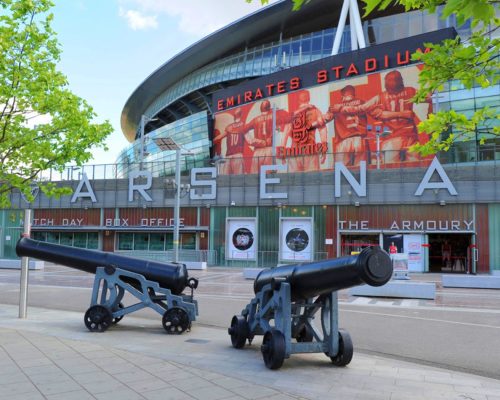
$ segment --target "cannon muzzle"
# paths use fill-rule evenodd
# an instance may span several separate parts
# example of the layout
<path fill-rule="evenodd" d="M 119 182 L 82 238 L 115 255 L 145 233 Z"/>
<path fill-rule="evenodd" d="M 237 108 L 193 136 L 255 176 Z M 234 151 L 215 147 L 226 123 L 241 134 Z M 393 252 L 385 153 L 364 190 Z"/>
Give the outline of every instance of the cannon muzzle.
<path fill-rule="evenodd" d="M 181 294 L 187 286 L 193 286 L 193 283 L 189 281 L 186 265 L 178 263 L 164 263 L 140 259 L 108 252 L 78 248 L 38 241 L 24 237 L 18 241 L 16 248 L 16 255 L 30 257 L 67 266 L 76 269 L 95 274 L 98 267 L 109 267 L 118 268 L 143 275 L 146 279 L 157 282 L 163 288 L 168 289 L 175 295 Z"/>
<path fill-rule="evenodd" d="M 284 280 L 290 284 L 292 300 L 305 299 L 313 297 L 365 283 L 372 286 L 382 286 L 391 279 L 393 270 L 391 259 L 387 253 L 378 247 L 364 248 L 360 254 L 308 263 L 281 266 L 261 271 L 254 281 L 254 290 L 256 294 L 267 284 Z"/>

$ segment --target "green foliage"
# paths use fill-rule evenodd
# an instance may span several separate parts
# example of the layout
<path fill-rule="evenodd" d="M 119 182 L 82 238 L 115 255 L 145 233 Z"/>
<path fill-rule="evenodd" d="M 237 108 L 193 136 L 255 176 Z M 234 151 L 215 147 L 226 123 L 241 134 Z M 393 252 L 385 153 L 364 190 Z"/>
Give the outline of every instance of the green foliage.
<path fill-rule="evenodd" d="M 414 99 L 420 102 L 442 89 L 449 81 L 457 81 L 468 89 L 478 86 L 485 88 L 498 83 L 500 79 L 500 41 L 498 34 L 500 20 L 495 12 L 496 0 L 362 0 L 366 3 L 365 16 L 377 9 L 384 9 L 392 5 L 403 5 L 407 11 L 418 9 L 425 9 L 435 14 L 437 6 L 443 5 L 442 19 L 454 14 L 459 27 L 470 19 L 473 32 L 470 38 L 447 40 L 440 44 L 427 44 L 433 50 L 427 54 L 415 53 L 412 59 L 424 62 L 424 67 L 419 77 L 420 88 Z M 500 135 L 498 124 L 498 116 L 495 110 L 486 109 L 477 111 L 469 118 L 464 114 L 453 110 L 437 112 L 419 125 L 419 133 L 429 135 L 430 141 L 424 145 L 416 145 L 413 150 L 425 155 L 441 151 L 447 151 L 454 142 L 475 139 L 478 132 L 487 132 L 492 135 Z"/>
<path fill-rule="evenodd" d="M 92 146 L 105 148 L 104 139 L 113 130 L 109 122 L 98 124 L 92 123 L 95 113 L 90 105 L 69 90 L 66 77 L 55 67 L 60 58 L 60 51 L 55 33 L 50 26 L 53 18 L 49 11 L 54 4 L 49 0 L 0 0 L 0 180 L 0 207 L 8 207 L 10 203 L 10 193 L 15 189 L 20 190 L 28 200 L 32 200 L 30 184 L 36 179 L 40 172 L 51 168 L 62 171 L 66 165 L 70 163 L 81 165 L 89 160 L 92 155 L 91 150 Z M 49 196 L 68 194 L 68 189 L 59 187 L 49 182 L 39 182 L 40 189 Z"/>
<path fill-rule="evenodd" d="M 363 0 L 365 4 L 365 18 L 376 10 L 383 10 L 391 6 L 402 6 L 408 11 L 420 9 L 434 14 L 439 6 L 443 6 L 442 19 L 455 15 L 458 27 L 470 20 L 473 31 L 471 37 L 461 41 L 458 37 L 454 40 L 447 40 L 440 44 L 427 44 L 433 50 L 429 53 L 415 53 L 412 59 L 424 62 L 424 67 L 419 78 L 420 88 L 415 97 L 415 101 L 424 101 L 437 91 L 442 90 L 449 81 L 459 81 L 465 88 L 470 89 L 477 85 L 485 88 L 498 83 L 500 79 L 500 41 L 499 37 L 500 21 L 498 8 L 499 0 Z M 420 134 L 429 134 L 430 142 L 424 145 L 417 145 L 412 149 L 425 155 L 449 149 L 454 142 L 467 140 L 476 137 L 478 132 L 487 132 L 491 135 L 500 135 L 498 111 L 485 109 L 476 112 L 468 119 L 464 114 L 452 110 L 437 112 L 419 125 Z M 302 5 L 311 0 L 293 0 L 293 10 L 300 9 Z M 267 4 L 269 0 L 261 0 L 261 4 Z M 452 128 L 454 134 L 448 134 Z"/>
<path fill-rule="evenodd" d="M 310 2 L 312 0 L 293 0 L 293 10 L 296 11 L 300 9 L 303 5 Z M 269 0 L 261 0 L 261 4 L 264 5 L 268 4 L 269 2 Z M 247 3 L 250 3 L 254 0 L 246 0 Z"/>

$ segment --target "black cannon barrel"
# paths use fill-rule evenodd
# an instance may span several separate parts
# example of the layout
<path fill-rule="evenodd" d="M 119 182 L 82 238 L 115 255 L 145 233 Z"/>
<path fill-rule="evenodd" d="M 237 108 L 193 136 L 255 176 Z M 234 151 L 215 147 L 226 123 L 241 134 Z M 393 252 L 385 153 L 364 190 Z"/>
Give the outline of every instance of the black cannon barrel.
<path fill-rule="evenodd" d="M 18 241 L 16 248 L 16 252 L 18 256 L 22 256 L 31 257 L 46 261 L 64 265 L 76 269 L 95 274 L 98 267 L 105 267 L 110 266 L 122 269 L 143 275 L 146 279 L 157 282 L 162 287 L 168 289 L 174 294 L 179 295 L 188 285 L 188 273 L 185 265 L 176 263 L 164 263 L 140 259 L 108 252 L 78 248 L 50 243 L 35 240 L 24 237 Z"/>
<path fill-rule="evenodd" d="M 259 273 L 254 282 L 254 293 L 259 292 L 265 285 L 270 283 L 274 280 L 284 280 L 291 285 L 291 295 L 293 300 L 311 298 L 319 295 L 365 283 L 372 286 L 381 286 L 388 282 L 391 278 L 393 270 L 391 259 L 387 253 L 378 247 L 369 247 L 364 249 L 357 255 L 300 264 L 282 266 L 263 270 Z"/>

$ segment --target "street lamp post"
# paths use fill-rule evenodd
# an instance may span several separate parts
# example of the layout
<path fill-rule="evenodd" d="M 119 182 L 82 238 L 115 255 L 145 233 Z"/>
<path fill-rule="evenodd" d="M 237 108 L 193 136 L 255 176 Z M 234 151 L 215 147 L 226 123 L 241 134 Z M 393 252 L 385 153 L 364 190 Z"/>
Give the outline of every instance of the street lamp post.
<path fill-rule="evenodd" d="M 174 262 L 178 262 L 179 258 L 179 237 L 180 215 L 180 208 L 181 186 L 181 170 L 180 163 L 181 151 L 181 147 L 171 138 L 156 138 L 155 142 L 162 151 L 170 150 L 175 150 L 176 152 L 175 185 L 174 219 L 173 249 L 174 251 Z"/>
<path fill-rule="evenodd" d="M 142 169 L 142 167 L 144 159 L 145 153 L 144 155 L 145 134 L 145 127 L 146 123 L 156 121 L 159 119 L 157 117 L 149 118 L 143 114 L 141 115 L 140 126 L 140 169 Z"/>
<path fill-rule="evenodd" d="M 174 233 L 173 237 L 174 255 L 174 262 L 178 262 L 179 258 L 179 231 L 180 209 L 180 189 L 181 191 L 180 182 L 181 175 L 180 172 L 180 160 L 181 150 L 179 146 L 177 146 L 176 151 L 176 160 L 175 183 L 175 195 L 174 218 Z"/>
<path fill-rule="evenodd" d="M 388 127 L 383 127 L 383 132 L 380 125 L 376 125 L 375 127 L 376 145 L 376 168 L 380 170 L 380 156 L 381 152 L 380 143 L 380 138 L 388 135 L 392 132 L 390 132 Z M 367 129 L 369 132 L 372 130 L 372 126 L 368 124 Z"/>
<path fill-rule="evenodd" d="M 376 126 L 376 149 L 377 165 L 377 169 L 380 169 L 380 134 L 381 128 L 380 126 Z"/>
<path fill-rule="evenodd" d="M 28 293 L 28 285 L 29 263 L 29 257 L 22 257 L 21 260 L 20 290 L 19 305 L 19 318 L 24 319 L 27 317 Z M 23 237 L 30 237 L 32 209 L 25 209 L 24 218 L 24 222 Z"/>

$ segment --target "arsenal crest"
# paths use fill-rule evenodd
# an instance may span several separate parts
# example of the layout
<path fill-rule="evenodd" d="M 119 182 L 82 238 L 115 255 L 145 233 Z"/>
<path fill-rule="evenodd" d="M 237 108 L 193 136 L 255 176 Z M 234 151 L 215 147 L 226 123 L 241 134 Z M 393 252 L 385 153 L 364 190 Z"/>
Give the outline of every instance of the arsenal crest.
<path fill-rule="evenodd" d="M 293 115 L 292 124 L 292 138 L 295 143 L 303 143 L 307 142 L 308 138 L 308 131 L 306 121 L 306 112 L 299 112 Z"/>

